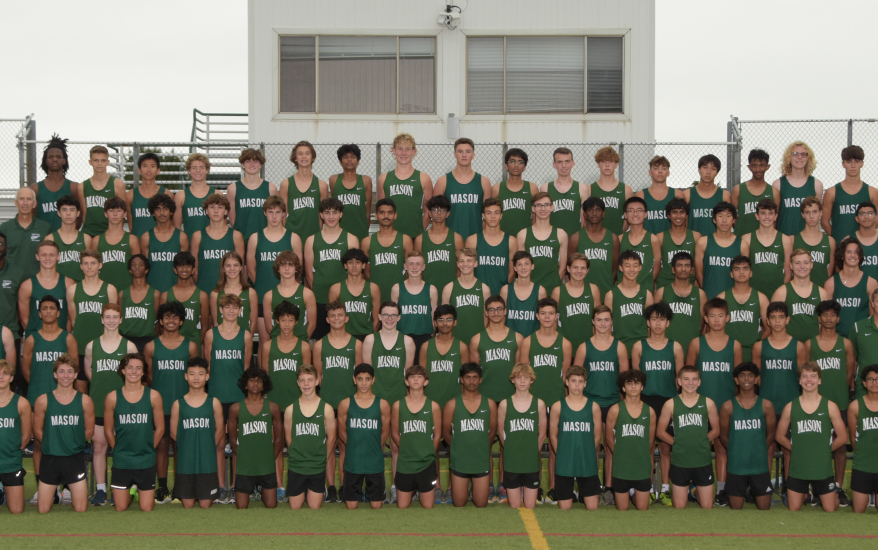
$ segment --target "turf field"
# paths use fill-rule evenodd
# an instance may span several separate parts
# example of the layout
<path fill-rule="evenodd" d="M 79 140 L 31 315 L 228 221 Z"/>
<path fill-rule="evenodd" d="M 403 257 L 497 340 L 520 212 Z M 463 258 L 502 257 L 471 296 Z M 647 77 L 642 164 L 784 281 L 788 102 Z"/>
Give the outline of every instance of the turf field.
<path fill-rule="evenodd" d="M 250 510 L 236 510 L 234 505 L 216 505 L 208 510 L 184 510 L 178 502 L 157 506 L 153 513 L 141 513 L 135 503 L 127 513 L 117 513 L 111 506 L 91 507 L 85 515 L 75 514 L 69 505 L 55 506 L 50 516 L 39 516 L 34 506 L 27 505 L 24 515 L 11 517 L 4 509 L 0 514 L 0 545 L 5 548 L 71 548 L 122 547 L 136 544 L 138 548 L 204 548 L 277 545 L 306 545 L 313 549 L 353 547 L 390 549 L 400 547 L 508 548 L 513 549 L 580 548 L 593 543 L 653 549 L 658 545 L 682 548 L 755 548 L 770 545 L 774 548 L 822 548 L 835 544 L 878 544 L 875 508 L 858 517 L 846 507 L 831 515 L 814 506 L 793 514 L 780 504 L 763 513 L 748 504 L 742 512 L 723 508 L 702 510 L 692 503 L 685 512 L 658 505 L 645 512 L 619 512 L 610 506 L 588 513 L 581 504 L 566 513 L 549 504 L 539 505 L 535 511 L 513 510 L 504 504 L 490 504 L 487 509 L 456 509 L 449 505 L 438 505 L 432 510 L 422 510 L 417 502 L 409 510 L 398 510 L 393 504 L 377 511 L 365 508 L 350 512 L 341 504 L 328 504 L 319 510 L 292 511 L 284 502 L 275 510 L 265 510 L 259 502 L 251 502 Z M 33 475 L 27 476 L 26 497 L 30 498 L 35 490 Z M 25 468 L 31 472 L 32 464 L 26 459 Z"/>

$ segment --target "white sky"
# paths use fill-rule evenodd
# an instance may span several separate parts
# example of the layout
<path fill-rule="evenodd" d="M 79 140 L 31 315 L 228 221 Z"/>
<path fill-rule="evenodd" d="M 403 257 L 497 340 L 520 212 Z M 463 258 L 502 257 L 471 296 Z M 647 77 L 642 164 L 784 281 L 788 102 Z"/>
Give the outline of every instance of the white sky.
<path fill-rule="evenodd" d="M 247 108 L 247 0 L 154 0 L 148 3 L 53 0 L 14 2 L 0 20 L 0 74 L 7 75 L 0 89 L 0 118 L 19 118 L 35 112 L 40 140 L 55 132 L 75 140 L 130 139 L 164 141 L 188 141 L 193 107 L 208 111 L 245 112 Z M 727 118 L 732 113 L 743 119 L 878 117 L 874 99 L 878 75 L 874 42 L 878 3 L 871 0 L 727 1 L 657 0 L 656 77 L 656 139 L 660 141 L 724 141 Z"/>

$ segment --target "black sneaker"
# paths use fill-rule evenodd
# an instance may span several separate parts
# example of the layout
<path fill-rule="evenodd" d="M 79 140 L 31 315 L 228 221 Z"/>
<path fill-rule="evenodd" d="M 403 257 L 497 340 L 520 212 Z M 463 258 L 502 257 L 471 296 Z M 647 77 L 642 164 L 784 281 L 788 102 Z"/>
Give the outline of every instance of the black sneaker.
<path fill-rule="evenodd" d="M 325 495 L 324 502 L 330 503 L 334 503 L 339 501 L 339 497 L 337 489 L 334 485 L 330 485 L 327 489 Z"/>
<path fill-rule="evenodd" d="M 165 488 L 160 487 L 155 490 L 155 499 L 159 504 L 163 504 L 170 503 L 172 499 L 169 491 Z"/>
<path fill-rule="evenodd" d="M 836 486 L 836 491 L 838 496 L 839 506 L 842 507 L 847 507 L 851 505 L 851 501 L 847 496 L 844 490 L 840 486 Z"/>
<path fill-rule="evenodd" d="M 544 497 L 543 489 L 540 487 L 538 491 L 536 502 L 538 504 L 543 504 L 544 500 L 543 501 Z"/>
<path fill-rule="evenodd" d="M 729 506 L 729 498 L 725 490 L 720 490 L 716 495 L 714 504 L 720 506 Z"/>

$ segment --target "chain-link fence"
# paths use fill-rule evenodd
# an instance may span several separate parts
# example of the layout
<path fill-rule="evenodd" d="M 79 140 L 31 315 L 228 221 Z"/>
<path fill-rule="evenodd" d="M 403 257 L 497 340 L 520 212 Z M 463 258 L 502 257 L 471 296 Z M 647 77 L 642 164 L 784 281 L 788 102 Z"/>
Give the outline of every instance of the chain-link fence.
<path fill-rule="evenodd" d="M 784 152 L 788 145 L 796 141 L 803 141 L 812 149 L 818 163 L 813 175 L 828 187 L 844 179 L 844 171 L 841 165 L 841 150 L 848 145 L 860 145 L 866 152 L 866 160 L 862 172 L 862 180 L 878 186 L 878 163 L 870 162 L 869 153 L 878 149 L 878 119 L 798 120 L 738 120 L 733 116 L 728 128 L 729 140 L 740 140 L 740 159 L 741 181 L 750 179 L 750 172 L 746 169 L 749 150 L 757 148 L 766 150 L 771 156 L 771 167 L 764 177 L 770 182 L 780 177 Z"/>
<path fill-rule="evenodd" d="M 24 170 L 29 166 L 34 164 L 33 160 L 27 158 L 35 156 L 34 147 L 23 147 L 22 140 L 35 138 L 36 132 L 35 122 L 31 115 L 22 119 L 0 119 L 0 194 L 7 195 L 15 192 L 27 178 L 27 174 Z"/>

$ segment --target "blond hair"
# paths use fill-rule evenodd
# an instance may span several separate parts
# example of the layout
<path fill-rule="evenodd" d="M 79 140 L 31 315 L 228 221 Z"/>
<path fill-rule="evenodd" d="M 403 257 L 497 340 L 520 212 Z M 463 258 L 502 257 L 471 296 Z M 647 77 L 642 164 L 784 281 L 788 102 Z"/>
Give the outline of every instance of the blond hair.
<path fill-rule="evenodd" d="M 185 163 L 185 170 L 188 172 L 190 169 L 193 162 L 198 161 L 202 162 L 205 166 L 208 172 L 210 171 L 210 162 L 207 156 L 203 154 L 199 153 L 192 153 L 187 159 Z"/>
<path fill-rule="evenodd" d="M 811 257 L 811 253 L 807 250 L 802 248 L 798 248 L 793 250 L 790 255 L 790 260 L 795 257 L 801 255 L 807 255 L 810 259 Z"/>
<path fill-rule="evenodd" d="M 391 150 L 397 147 L 397 145 L 403 144 L 407 143 L 411 145 L 412 149 L 417 150 L 416 142 L 412 135 L 408 133 L 399 133 L 393 140 Z"/>
<path fill-rule="evenodd" d="M 802 141 L 795 141 L 786 148 L 783 154 L 782 165 L 781 172 L 783 176 L 789 175 L 792 171 L 792 166 L 791 162 L 793 149 L 800 146 L 804 148 L 808 154 L 808 162 L 805 167 L 806 174 L 811 175 L 817 166 L 817 162 L 813 151 L 807 144 Z"/>
<path fill-rule="evenodd" d="M 517 377 L 529 377 L 532 381 L 536 381 L 536 376 L 535 372 L 533 368 L 530 364 L 526 363 L 516 363 L 513 368 L 509 377 L 510 381 L 514 381 Z"/>
<path fill-rule="evenodd" d="M 456 254 L 456 258 L 459 260 L 462 256 L 466 256 L 478 259 L 478 254 L 476 248 L 472 247 L 464 247 L 459 249 Z"/>

